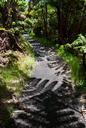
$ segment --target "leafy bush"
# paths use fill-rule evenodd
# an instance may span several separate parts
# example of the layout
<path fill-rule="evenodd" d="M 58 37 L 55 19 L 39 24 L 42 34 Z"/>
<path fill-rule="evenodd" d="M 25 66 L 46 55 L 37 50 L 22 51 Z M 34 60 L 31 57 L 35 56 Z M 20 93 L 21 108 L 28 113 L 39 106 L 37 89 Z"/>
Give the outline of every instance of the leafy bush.
<path fill-rule="evenodd" d="M 80 52 L 78 53 L 82 53 L 86 51 L 86 37 L 81 34 L 79 34 L 76 40 L 71 44 L 67 43 L 65 46 L 66 51 L 67 50 L 72 50 L 70 49 Z M 74 52 L 74 51 L 73 50 L 73 52 Z"/>
<path fill-rule="evenodd" d="M 57 55 L 58 53 L 60 57 L 61 56 L 64 60 L 65 61 L 69 64 L 71 71 L 71 78 L 74 82 L 76 86 L 76 88 L 80 90 L 81 91 L 85 91 L 86 93 L 86 71 L 85 66 L 84 68 L 82 64 L 80 64 L 80 59 L 78 58 L 74 55 L 67 51 L 67 49 L 65 52 L 65 49 L 63 45 L 62 45 L 58 48 L 57 46 L 56 49 Z M 69 48 L 71 44 L 67 44 L 68 46 Z"/>
<path fill-rule="evenodd" d="M 73 47 L 86 45 L 86 37 L 81 34 L 79 34 L 78 38 L 71 44 L 72 46 Z"/>

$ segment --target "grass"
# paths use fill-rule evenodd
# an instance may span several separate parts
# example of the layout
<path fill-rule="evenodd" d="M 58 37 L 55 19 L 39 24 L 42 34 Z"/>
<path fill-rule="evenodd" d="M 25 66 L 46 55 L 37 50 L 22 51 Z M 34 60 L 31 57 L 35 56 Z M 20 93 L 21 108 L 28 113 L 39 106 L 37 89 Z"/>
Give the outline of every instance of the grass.
<path fill-rule="evenodd" d="M 58 49 L 56 46 L 56 53 L 60 55 L 70 66 L 71 70 L 71 78 L 74 82 L 76 86 L 77 90 L 78 88 L 80 92 L 81 91 L 86 92 L 86 69 L 85 68 L 81 63 L 80 59 L 67 51 L 64 50 L 64 46 L 60 46 Z"/>
<path fill-rule="evenodd" d="M 8 90 L 5 82 L 4 81 L 3 82 L 1 78 L 0 81 L 0 123 L 5 124 L 3 125 L 7 125 L 7 123 L 10 118 L 10 113 L 8 109 L 6 104 L 3 103 L 4 100 L 9 100 L 7 99 L 11 98 L 12 93 Z M 0 125 L 2 128 L 1 124 Z"/>
<path fill-rule="evenodd" d="M 25 41 L 23 37 L 21 37 L 20 41 L 21 47 L 23 50 L 23 52 L 22 53 L 18 51 L 8 51 L 5 53 L 0 54 L 1 55 L 3 54 L 4 56 L 9 58 L 10 61 L 6 67 L 0 67 L 0 111 L 1 109 L 0 114 L 0 122 L 2 122 L 7 126 L 5 127 L 11 128 L 11 126 L 9 126 L 8 120 L 10 119 L 10 115 L 14 109 L 14 106 L 12 104 L 8 105 L 3 102 L 5 102 L 11 99 L 13 94 L 17 95 L 18 97 L 21 92 L 24 86 L 24 85 L 29 78 L 30 78 L 33 67 L 34 69 L 35 63 L 35 58 L 33 53 L 32 50 L 31 46 Z"/>
<path fill-rule="evenodd" d="M 25 83 L 26 79 L 27 79 L 31 76 L 31 72 L 34 66 L 35 60 L 35 58 L 32 48 L 29 43 L 27 43 L 25 39 L 21 36 L 20 35 L 19 41 L 21 49 L 22 49 L 22 53 L 18 51 L 13 51 L 11 50 L 6 52 L 4 56 L 5 56 L 9 58 L 10 58 L 10 62 L 7 67 L 3 68 L 1 66 L 0 71 L 0 77 L 2 80 L 2 81 L 6 83 L 7 88 L 11 89 L 13 92 L 17 94 L 20 93 L 22 88 Z"/>
<path fill-rule="evenodd" d="M 18 93 L 21 91 L 21 87 L 24 85 L 25 80 L 29 77 L 30 77 L 34 62 L 35 62 L 34 58 L 32 58 L 28 56 L 24 55 L 26 56 L 21 56 L 21 57 L 18 61 L 14 63 L 14 62 L 7 67 L 5 68 L 0 68 L 0 78 L 2 78 L 2 80 L 6 83 L 7 87 L 17 94 Z"/>
<path fill-rule="evenodd" d="M 9 63 L 7 67 L 3 68 L 0 68 L 0 77 L 2 80 L 2 81 L 6 83 L 7 88 L 12 90 L 13 92 L 17 94 L 20 93 L 21 90 L 24 84 L 26 79 L 30 77 L 32 69 L 33 69 L 35 60 L 34 57 L 31 56 L 26 54 L 23 54 L 19 52 L 12 52 L 12 53 L 15 58 L 16 55 L 17 60 L 15 60 L 12 58 L 11 57 L 11 62 Z"/>

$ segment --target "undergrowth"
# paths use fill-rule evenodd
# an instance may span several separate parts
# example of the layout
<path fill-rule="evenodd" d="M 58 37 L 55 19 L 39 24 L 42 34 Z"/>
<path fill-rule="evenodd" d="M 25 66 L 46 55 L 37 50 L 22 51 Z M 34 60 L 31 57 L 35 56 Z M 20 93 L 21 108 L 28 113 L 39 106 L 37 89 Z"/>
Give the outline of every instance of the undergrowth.
<path fill-rule="evenodd" d="M 82 91 L 86 92 L 86 70 L 84 66 L 82 64 L 81 60 L 79 58 L 72 54 L 67 51 L 64 50 L 64 46 L 63 45 L 58 48 L 57 46 L 56 51 L 56 53 L 60 55 L 69 65 L 71 69 L 71 78 L 74 82 L 76 86 L 74 86 L 78 89 L 80 90 L 78 91 Z"/>
<path fill-rule="evenodd" d="M 43 45 L 46 46 L 51 46 L 49 47 L 54 46 L 55 46 L 55 42 L 52 40 L 42 37 L 34 37 L 35 39 Z"/>
<path fill-rule="evenodd" d="M 13 92 L 17 94 L 20 93 L 21 90 L 24 84 L 26 79 L 30 77 L 32 69 L 34 65 L 35 59 L 29 55 L 25 54 L 21 54 L 20 52 L 12 52 L 13 55 L 17 57 L 18 60 L 10 60 L 13 61 L 9 63 L 7 67 L 3 68 L 0 68 L 0 78 L 6 83 L 7 87 L 13 91 Z"/>
<path fill-rule="evenodd" d="M 9 126 L 9 122 L 10 116 L 14 109 L 15 109 L 14 105 L 10 104 L 6 104 L 6 102 L 10 100 L 10 98 L 11 100 L 13 95 L 19 96 L 24 86 L 26 81 L 30 78 L 32 70 L 34 67 L 35 61 L 35 57 L 32 51 L 32 49 L 29 43 L 28 44 L 22 36 L 19 41 L 20 41 L 21 47 L 23 52 L 15 51 L 9 50 L 11 51 L 6 51 L 5 53 L 1 53 L 0 55 L 2 55 L 9 58 L 10 61 L 9 62 L 6 67 L 0 67 L 0 111 L 1 109 L 0 114 L 0 122 L 2 122 L 2 124 L 6 125 L 6 128 L 11 128 L 11 126 Z"/>

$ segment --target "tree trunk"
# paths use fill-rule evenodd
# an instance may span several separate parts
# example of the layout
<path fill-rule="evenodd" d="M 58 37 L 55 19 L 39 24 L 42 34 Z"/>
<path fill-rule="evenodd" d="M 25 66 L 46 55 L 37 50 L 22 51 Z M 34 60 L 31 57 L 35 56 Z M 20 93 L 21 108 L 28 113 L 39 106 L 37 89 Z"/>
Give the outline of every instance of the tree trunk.
<path fill-rule="evenodd" d="M 67 36 L 67 17 L 62 10 L 62 8 L 58 6 L 56 9 L 57 9 L 57 13 L 58 23 L 58 41 L 60 44 L 64 44 L 65 43 L 67 39 L 66 40 Z"/>
<path fill-rule="evenodd" d="M 45 8 L 42 8 L 42 12 L 43 22 L 43 34 L 47 39 L 48 35 L 48 29 L 47 25 L 48 27 L 47 18 L 47 13 L 48 13 L 47 9 L 47 5 L 46 3 Z"/>
<path fill-rule="evenodd" d="M 47 16 L 48 12 L 47 7 L 47 3 L 45 6 L 45 36 L 47 39 L 48 33 L 48 27 Z"/>

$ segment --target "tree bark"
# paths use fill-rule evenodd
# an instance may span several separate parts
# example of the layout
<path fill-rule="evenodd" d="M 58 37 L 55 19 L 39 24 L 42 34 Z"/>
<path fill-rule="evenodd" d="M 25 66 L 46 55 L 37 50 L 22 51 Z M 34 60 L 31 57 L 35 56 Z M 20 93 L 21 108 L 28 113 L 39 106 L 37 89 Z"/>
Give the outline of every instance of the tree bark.
<path fill-rule="evenodd" d="M 67 32 L 67 18 L 64 14 L 61 7 L 57 6 L 56 10 L 57 8 L 57 12 L 58 24 L 58 41 L 60 44 L 64 44 L 66 42 Z"/>
<path fill-rule="evenodd" d="M 43 34 L 47 39 L 48 35 L 48 29 L 47 25 L 48 27 L 47 18 L 47 12 L 48 14 L 47 7 L 47 3 L 43 9 L 42 7 L 42 13 L 43 17 L 42 15 L 43 19 Z"/>

